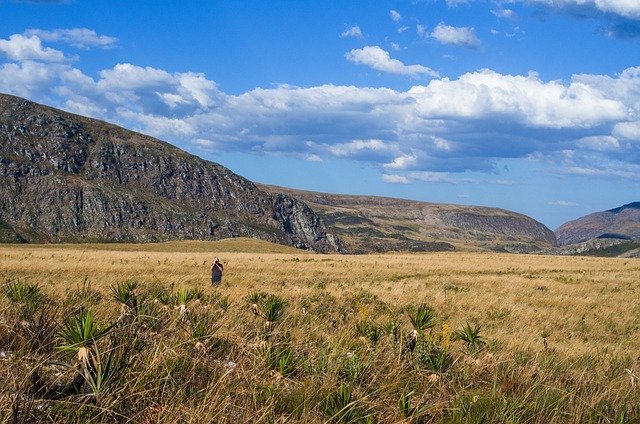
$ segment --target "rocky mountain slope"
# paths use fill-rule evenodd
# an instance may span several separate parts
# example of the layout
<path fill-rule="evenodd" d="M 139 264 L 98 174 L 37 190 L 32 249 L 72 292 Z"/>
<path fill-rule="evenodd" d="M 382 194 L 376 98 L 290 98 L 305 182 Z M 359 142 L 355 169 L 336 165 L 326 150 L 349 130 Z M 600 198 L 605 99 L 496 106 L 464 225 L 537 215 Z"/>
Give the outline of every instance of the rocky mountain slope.
<path fill-rule="evenodd" d="M 607 238 L 627 240 L 640 240 L 640 202 L 635 202 L 617 208 L 602 212 L 593 213 L 572 221 L 566 223 L 559 227 L 555 232 L 557 236 L 559 245 L 564 246 L 584 242 L 598 238 Z"/>
<path fill-rule="evenodd" d="M 220 165 L 200 159 L 164 142 L 99 121 L 81 117 L 7 95 L 0 95 L 0 241 L 9 242 L 23 241 L 36 242 L 118 241 L 143 242 L 183 239 L 213 240 L 239 236 L 256 238 L 320 252 L 341 252 L 343 247 L 342 241 L 328 230 L 316 213 L 304 203 L 288 195 L 269 193 Z"/>
<path fill-rule="evenodd" d="M 497 208 L 438 204 L 407 200 L 380 197 L 340 195 L 303 191 L 271 186 L 260 186 L 273 193 L 283 193 L 300 199 L 307 203 L 347 245 L 350 251 L 361 253 L 380 251 L 427 251 L 460 249 L 505 251 L 522 253 L 539 251 L 556 245 L 556 235 L 544 225 L 526 216 Z"/>

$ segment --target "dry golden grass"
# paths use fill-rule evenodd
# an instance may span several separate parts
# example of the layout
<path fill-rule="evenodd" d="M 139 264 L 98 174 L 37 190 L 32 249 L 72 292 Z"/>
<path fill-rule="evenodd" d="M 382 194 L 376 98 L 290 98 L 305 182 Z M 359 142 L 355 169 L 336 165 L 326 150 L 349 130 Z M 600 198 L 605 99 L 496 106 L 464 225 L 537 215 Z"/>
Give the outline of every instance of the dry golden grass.
<path fill-rule="evenodd" d="M 89 282 L 93 288 L 106 294 L 112 285 L 129 279 L 143 284 L 210 289 L 209 266 L 214 255 L 220 257 L 226 268 L 221 289 L 232 301 L 243 299 L 250 291 L 269 291 L 292 301 L 323 292 L 339 297 L 352 297 L 363 291 L 371 294 L 394 310 L 424 302 L 435 308 L 441 320 L 456 328 L 470 320 L 482 324 L 484 337 L 512 350 L 542 348 L 544 332 L 550 346 L 569 355 L 607 349 L 612 352 L 633 354 L 640 351 L 640 259 L 624 259 L 471 253 L 393 254 L 353 256 L 320 255 L 244 240 L 230 240 L 215 243 L 190 242 L 143 245 L 76 245 L 0 246 L 0 279 L 4 281 L 17 279 L 41 285 L 47 292 L 62 294 Z M 243 253 L 242 249 L 259 250 L 263 252 Z M 274 249 L 295 253 L 272 253 Z"/>

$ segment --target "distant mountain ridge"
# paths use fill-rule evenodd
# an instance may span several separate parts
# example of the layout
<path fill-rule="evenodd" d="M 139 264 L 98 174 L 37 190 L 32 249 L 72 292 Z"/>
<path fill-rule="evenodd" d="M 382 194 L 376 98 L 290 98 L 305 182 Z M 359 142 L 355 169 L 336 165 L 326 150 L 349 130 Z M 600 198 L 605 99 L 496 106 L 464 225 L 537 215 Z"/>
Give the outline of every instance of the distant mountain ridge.
<path fill-rule="evenodd" d="M 431 203 L 385 197 L 330 194 L 298 190 L 273 186 L 261 186 L 266 190 L 276 193 L 282 193 L 301 199 L 317 212 L 333 233 L 338 234 L 352 252 L 367 253 L 385 251 L 431 251 L 461 249 L 468 250 L 487 250 L 526 253 L 547 249 L 556 245 L 556 235 L 542 224 L 524 215 L 496 208 Z"/>
<path fill-rule="evenodd" d="M 616 238 L 624 240 L 640 240 L 640 202 L 633 202 L 623 206 L 605 211 L 593 213 L 563 224 L 555 231 L 559 245 L 563 246 L 580 243 L 599 238 Z"/>

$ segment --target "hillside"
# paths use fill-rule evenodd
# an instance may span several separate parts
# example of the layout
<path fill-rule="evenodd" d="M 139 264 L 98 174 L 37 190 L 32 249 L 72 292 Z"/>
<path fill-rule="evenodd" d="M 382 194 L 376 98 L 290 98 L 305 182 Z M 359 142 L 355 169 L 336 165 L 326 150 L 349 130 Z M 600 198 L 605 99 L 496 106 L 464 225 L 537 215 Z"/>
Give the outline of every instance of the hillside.
<path fill-rule="evenodd" d="M 302 200 L 318 214 L 331 230 L 346 243 L 350 251 L 361 253 L 377 251 L 438 251 L 458 249 L 471 250 L 487 250 L 517 252 L 533 252 L 552 247 L 556 243 L 554 233 L 542 224 L 526 216 L 497 208 L 440 204 L 382 197 L 341 195 L 296 190 L 272 186 L 260 186 L 274 193 L 283 193 Z"/>
<path fill-rule="evenodd" d="M 566 223 L 559 227 L 555 232 L 557 236 L 559 245 L 564 246 L 584 242 L 597 238 L 604 239 L 608 238 L 626 240 L 640 240 L 640 202 L 634 202 L 623 206 L 602 212 L 593 213 L 572 221 Z"/>
<path fill-rule="evenodd" d="M 0 241 L 53 242 L 141 242 L 177 240 L 214 240 L 237 237 L 255 238 L 319 252 L 339 252 L 344 250 L 340 240 L 328 231 L 316 214 L 304 203 L 284 194 L 270 194 L 220 165 L 200 159 L 164 142 L 99 121 L 75 115 L 7 95 L 0 95 Z"/>

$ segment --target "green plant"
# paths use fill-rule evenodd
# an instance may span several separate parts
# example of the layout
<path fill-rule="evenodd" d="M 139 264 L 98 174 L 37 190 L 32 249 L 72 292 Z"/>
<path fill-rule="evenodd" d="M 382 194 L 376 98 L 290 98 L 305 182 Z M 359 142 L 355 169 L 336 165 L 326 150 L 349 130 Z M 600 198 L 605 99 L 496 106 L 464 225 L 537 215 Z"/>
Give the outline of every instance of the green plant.
<path fill-rule="evenodd" d="M 357 400 L 354 399 L 353 392 L 353 388 L 351 384 L 347 384 L 341 383 L 340 387 L 337 392 L 333 393 L 326 398 L 321 405 L 323 413 L 328 422 L 341 423 L 346 423 L 355 421 L 361 418 L 362 412 Z"/>
<path fill-rule="evenodd" d="M 131 281 L 125 281 L 111 287 L 112 297 L 113 299 L 122 304 L 123 309 L 123 313 L 137 313 L 138 308 L 138 304 L 137 297 L 135 291 L 140 287 L 139 283 Z"/>
<path fill-rule="evenodd" d="M 414 352 L 414 366 L 435 373 L 446 373 L 456 360 L 444 349 L 438 346 L 436 346 L 430 341 L 419 341 Z"/>
<path fill-rule="evenodd" d="M 77 358 L 82 362 L 87 363 L 90 358 L 94 346 L 97 341 L 108 334 L 113 329 L 113 324 L 110 325 L 106 324 L 102 326 L 98 324 L 94 321 L 94 315 L 92 311 L 81 310 L 79 315 L 68 316 L 64 322 L 62 327 L 57 333 L 60 343 L 57 348 L 59 351 L 69 351 L 77 353 Z"/>
<path fill-rule="evenodd" d="M 190 340 L 194 342 L 198 345 L 198 343 L 204 344 L 209 338 L 213 336 L 219 328 L 215 323 L 215 321 L 210 315 L 196 316 L 195 315 L 190 317 L 189 321 L 190 325 Z"/>
<path fill-rule="evenodd" d="M 61 351 L 68 351 L 76 353 L 80 368 L 79 373 L 83 378 L 86 393 L 92 393 L 97 396 L 101 393 L 110 378 L 112 369 L 111 353 L 104 362 L 97 348 L 96 342 L 111 332 L 114 324 L 101 326 L 94 321 L 94 316 L 92 311 L 81 310 L 79 315 L 67 317 L 57 334 L 60 343 L 57 348 Z M 63 364 L 70 368 L 75 369 L 72 365 Z"/>
<path fill-rule="evenodd" d="M 277 346 L 269 346 L 262 349 L 262 355 L 265 361 L 265 365 L 269 369 L 276 371 L 281 375 L 287 377 L 295 373 L 297 369 L 297 361 L 294 349 L 288 345 L 279 345 Z"/>
<path fill-rule="evenodd" d="M 226 312 L 230 306 L 229 295 L 222 297 L 218 300 L 218 306 L 222 311 Z"/>
<path fill-rule="evenodd" d="M 368 340 L 371 344 L 375 345 L 379 341 L 381 336 L 380 332 L 380 328 L 374 323 L 367 321 L 359 321 L 355 324 L 356 332 L 359 336 L 363 337 Z"/>
<path fill-rule="evenodd" d="M 455 340 L 460 340 L 464 342 L 470 354 L 474 354 L 478 352 L 486 343 L 483 338 L 480 334 L 481 326 L 478 324 L 474 324 L 466 323 L 461 330 L 457 331 L 452 334 L 452 338 Z"/>
<path fill-rule="evenodd" d="M 265 329 L 268 331 L 272 330 L 275 323 L 281 319 L 284 314 L 288 304 L 285 300 L 275 295 L 270 295 L 258 304 L 258 315 L 262 317 L 265 321 Z"/>
<path fill-rule="evenodd" d="M 408 392 L 404 389 L 398 400 L 398 407 L 402 415 L 405 419 L 410 421 L 425 411 L 426 407 L 416 407 L 412 405 L 412 400 L 414 391 Z"/>
<path fill-rule="evenodd" d="M 343 380 L 350 383 L 357 382 L 362 382 L 366 379 L 373 362 L 373 355 L 368 356 L 365 360 L 359 353 L 348 352 L 343 358 L 338 373 L 339 377 Z"/>
<path fill-rule="evenodd" d="M 425 304 L 418 305 L 417 311 L 409 316 L 411 322 L 414 329 L 421 335 L 423 335 L 424 331 L 431 328 L 435 326 L 435 313 L 434 309 L 429 306 Z"/>
<path fill-rule="evenodd" d="M 34 311 L 45 301 L 45 296 L 38 284 L 30 284 L 25 282 L 19 281 L 9 281 L 2 286 L 2 292 L 11 304 L 22 307 L 26 315 Z"/>

